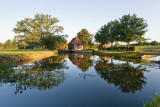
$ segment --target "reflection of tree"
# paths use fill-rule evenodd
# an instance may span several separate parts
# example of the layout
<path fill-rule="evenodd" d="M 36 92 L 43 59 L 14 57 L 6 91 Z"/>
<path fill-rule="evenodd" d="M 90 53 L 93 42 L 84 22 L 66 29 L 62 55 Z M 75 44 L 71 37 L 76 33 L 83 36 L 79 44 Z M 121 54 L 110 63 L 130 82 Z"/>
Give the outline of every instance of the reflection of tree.
<path fill-rule="evenodd" d="M 74 64 L 83 71 L 86 72 L 92 65 L 93 67 L 93 61 L 91 59 L 91 55 L 87 55 L 73 54 L 69 54 L 68 57 L 73 64 Z"/>
<path fill-rule="evenodd" d="M 99 58 L 105 62 L 110 62 L 108 61 L 112 58 L 109 57 L 103 56 Z"/>
<path fill-rule="evenodd" d="M 13 69 L 13 67 L 9 66 L 5 68 L 7 70 L 3 71 L 5 70 L 1 71 L 0 69 L 0 81 L 2 85 L 5 83 L 9 83 L 12 85 L 10 86 L 15 86 L 15 94 L 24 92 L 23 91 L 23 90 L 37 88 L 38 90 L 42 90 L 51 89 L 54 87 L 58 86 L 61 82 L 62 83 L 65 78 L 65 74 L 64 74 L 63 70 L 68 68 L 66 65 L 66 61 L 63 59 L 67 56 L 56 56 L 52 57 L 38 61 L 37 61 L 33 63 L 20 66 L 17 67 Z"/>
<path fill-rule="evenodd" d="M 95 67 L 96 71 L 101 75 L 101 77 L 108 81 L 108 83 L 114 84 L 116 86 L 120 88 L 122 92 L 131 93 L 129 92 L 133 93 L 138 90 L 142 90 L 144 85 L 146 84 L 145 79 L 143 72 L 144 71 L 146 70 L 140 66 L 136 67 L 131 66 L 129 63 L 119 64 L 108 63 L 105 61 L 98 61 Z"/>
<path fill-rule="evenodd" d="M 93 62 L 90 58 L 92 57 L 88 55 L 86 55 L 85 54 L 84 59 L 80 64 L 78 67 L 83 71 L 86 72 L 92 65 L 93 67 Z"/>
<path fill-rule="evenodd" d="M 18 70 L 24 70 L 25 68 L 25 71 L 30 71 L 28 72 L 33 71 L 40 71 L 38 72 L 45 71 L 52 71 L 64 69 L 66 68 L 66 63 L 65 65 L 66 61 L 67 60 L 63 60 L 68 56 L 64 55 L 59 55 L 61 56 L 54 56 L 40 60 L 41 61 L 37 61 L 32 64 L 30 64 L 24 65 L 19 67 Z"/>

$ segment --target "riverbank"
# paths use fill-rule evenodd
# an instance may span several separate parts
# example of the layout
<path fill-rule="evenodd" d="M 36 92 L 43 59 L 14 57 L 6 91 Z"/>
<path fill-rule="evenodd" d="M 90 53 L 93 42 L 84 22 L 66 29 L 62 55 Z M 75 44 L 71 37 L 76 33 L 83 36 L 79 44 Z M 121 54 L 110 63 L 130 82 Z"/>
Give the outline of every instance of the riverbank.
<path fill-rule="evenodd" d="M 49 57 L 57 54 L 57 51 L 36 51 L 28 50 L 30 51 L 23 50 L 19 51 L 15 50 L 16 51 L 0 51 L 0 63 L 17 63 L 21 62 L 34 61 Z M 102 51 L 98 50 L 97 51 L 93 51 L 89 52 L 92 53 L 94 55 L 107 56 L 115 58 L 132 59 L 142 59 L 154 57 L 156 55 L 143 55 L 143 56 L 139 54 L 136 52 L 122 52 L 106 51 Z M 88 51 L 83 51 L 83 53 L 88 53 Z M 78 51 L 78 53 L 82 53 L 80 52 Z"/>
<path fill-rule="evenodd" d="M 115 58 L 119 58 L 130 59 L 144 59 L 148 58 L 155 57 L 155 55 L 142 55 L 137 52 L 126 52 L 128 51 L 121 52 L 107 51 L 103 51 L 97 50 L 99 51 L 92 51 L 92 54 L 95 55 L 107 56 Z"/>
<path fill-rule="evenodd" d="M 28 61 L 32 60 L 36 61 L 34 60 L 39 60 L 45 58 L 55 55 L 57 52 L 55 51 L 0 51 L 0 63 L 15 63 Z"/>

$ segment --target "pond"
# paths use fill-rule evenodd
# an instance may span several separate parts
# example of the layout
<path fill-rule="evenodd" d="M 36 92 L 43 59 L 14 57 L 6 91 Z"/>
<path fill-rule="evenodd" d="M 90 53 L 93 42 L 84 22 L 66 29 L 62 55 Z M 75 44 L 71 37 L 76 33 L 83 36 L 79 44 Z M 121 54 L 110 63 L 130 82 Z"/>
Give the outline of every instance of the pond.
<path fill-rule="evenodd" d="M 121 59 L 112 59 L 108 57 L 94 56 L 90 55 L 72 54 L 62 55 L 55 56 L 30 63 L 26 64 L 20 64 L 13 67 L 9 65 L 5 67 L 7 69 L 0 70 L 0 106 L 3 107 L 142 107 L 144 102 L 148 101 L 152 97 L 154 92 L 160 92 L 160 65 L 157 63 L 148 60 L 148 61 L 125 60 Z"/>

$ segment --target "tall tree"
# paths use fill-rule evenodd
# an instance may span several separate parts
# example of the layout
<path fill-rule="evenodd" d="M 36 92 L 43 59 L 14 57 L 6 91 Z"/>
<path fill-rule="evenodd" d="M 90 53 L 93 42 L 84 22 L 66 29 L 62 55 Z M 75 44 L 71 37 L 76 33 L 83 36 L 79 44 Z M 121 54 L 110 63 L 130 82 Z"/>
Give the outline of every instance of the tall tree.
<path fill-rule="evenodd" d="M 105 25 L 101 27 L 99 31 L 98 29 L 98 31 L 95 35 L 95 41 L 101 44 L 100 45 L 99 47 L 102 49 L 105 44 L 109 43 L 108 39 L 105 33 L 105 30 L 101 30 L 106 28 L 104 27 L 107 25 Z"/>
<path fill-rule="evenodd" d="M 111 47 L 113 50 L 113 43 L 117 40 L 118 40 L 119 33 L 118 32 L 119 28 L 118 30 L 119 25 L 119 21 L 117 20 L 115 20 L 110 22 L 106 25 L 102 26 L 98 32 L 96 33 L 95 37 L 96 41 L 101 43 L 103 45 L 106 43 L 110 42 L 111 43 Z"/>
<path fill-rule="evenodd" d="M 142 18 L 138 18 L 135 14 L 131 15 L 130 14 L 122 16 L 122 18 L 120 20 L 120 39 L 122 42 L 126 42 L 127 43 L 127 47 L 129 51 L 129 46 L 130 42 L 137 41 L 142 41 L 140 40 L 144 39 L 144 35 L 146 32 L 147 31 L 146 28 L 148 25 L 144 19 Z"/>
<path fill-rule="evenodd" d="M 82 44 L 83 42 L 85 46 L 87 46 L 92 43 L 93 38 L 93 34 L 90 34 L 87 29 L 82 29 L 81 31 L 77 33 L 77 37 L 79 37 L 79 38 L 82 42 Z"/>
<path fill-rule="evenodd" d="M 62 33 L 63 29 L 63 27 L 62 26 L 58 26 L 57 23 L 60 21 L 57 18 L 53 17 L 51 17 L 51 15 L 38 14 L 38 13 L 33 17 L 35 18 L 25 18 L 25 19 L 18 22 L 17 22 L 16 26 L 13 30 L 17 35 L 15 39 L 20 42 L 20 45 L 24 45 L 24 46 L 28 44 L 32 44 L 41 45 L 43 48 L 44 46 L 44 45 L 42 41 L 42 39 L 45 35 L 46 37 L 48 33 L 51 33 L 55 35 L 61 33 Z"/>

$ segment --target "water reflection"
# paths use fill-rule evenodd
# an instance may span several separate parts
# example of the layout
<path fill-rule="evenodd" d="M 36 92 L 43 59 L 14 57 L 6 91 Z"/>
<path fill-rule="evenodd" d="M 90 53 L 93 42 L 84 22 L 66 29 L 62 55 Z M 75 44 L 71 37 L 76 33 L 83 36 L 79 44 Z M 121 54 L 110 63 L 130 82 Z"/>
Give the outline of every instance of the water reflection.
<path fill-rule="evenodd" d="M 87 55 L 75 54 L 68 54 L 68 57 L 71 62 L 84 72 L 86 72 L 92 65 L 93 67 L 93 60 L 91 59 L 91 55 Z"/>
<path fill-rule="evenodd" d="M 111 60 L 111 63 L 108 63 L 108 60 L 99 60 L 96 65 L 95 68 L 97 72 L 101 77 L 102 78 L 108 82 L 109 84 L 113 84 L 119 88 L 122 92 L 129 93 L 134 93 L 139 90 L 142 90 L 144 86 L 146 83 L 146 78 L 144 76 L 144 72 L 142 71 L 146 71 L 146 69 L 141 67 L 140 65 L 135 67 L 136 66 L 133 66 L 129 63 L 127 62 L 119 64 L 114 64 L 113 60 Z M 103 59 L 105 58 L 100 58 Z"/>
<path fill-rule="evenodd" d="M 158 62 L 153 65 L 151 61 L 138 61 L 126 60 L 120 59 L 122 60 L 113 59 L 109 57 L 103 57 L 87 55 L 73 54 L 69 54 L 67 59 L 67 55 L 63 55 L 55 56 L 37 61 L 32 63 L 20 65 L 14 68 L 11 64 L 5 65 L 0 64 L 0 95 L 2 96 L 0 102 L 2 106 L 8 106 L 5 104 L 10 104 L 11 107 L 13 103 L 16 106 L 40 106 L 44 107 L 51 106 L 62 107 L 67 105 L 71 107 L 82 106 L 97 107 L 95 106 L 116 107 L 120 106 L 127 107 L 129 105 L 133 107 L 138 107 L 143 106 L 143 102 L 144 102 L 155 92 L 159 92 L 160 87 L 159 85 L 159 77 L 160 73 L 158 68 L 156 70 Z M 12 89 L 14 89 L 15 94 L 19 94 L 24 93 L 21 95 L 14 95 Z M 152 72 L 145 72 L 149 70 Z"/>
<path fill-rule="evenodd" d="M 14 87 L 15 93 L 15 94 L 20 93 L 21 93 L 25 90 L 30 89 L 37 89 L 41 91 L 42 90 L 51 89 L 57 86 L 62 83 L 63 83 L 66 77 L 64 71 L 65 70 L 69 68 L 69 66 L 72 68 L 72 65 L 68 65 L 67 59 L 67 55 L 61 55 L 57 56 L 53 56 L 49 58 L 43 59 L 32 63 L 20 65 L 19 66 L 12 69 L 13 67 L 11 66 L 5 67 L 5 69 L 4 70 L 0 70 L 0 80 L 1 86 L 5 85 L 6 84 L 10 84 L 11 87 Z M 80 75 L 85 81 L 87 76 L 92 76 L 90 77 L 96 78 L 95 76 L 99 75 L 110 84 L 113 84 L 119 88 L 122 92 L 129 93 L 134 93 L 139 90 L 142 90 L 144 86 L 146 83 L 146 79 L 144 76 L 144 71 L 146 71 L 146 69 L 141 66 L 143 64 L 140 64 L 137 66 L 132 65 L 126 61 L 122 61 L 126 63 L 114 63 L 114 61 L 116 61 L 109 57 L 99 57 L 98 59 L 91 57 L 91 55 L 72 54 L 68 54 L 68 59 L 82 71 Z M 91 71 L 88 69 L 92 67 L 96 69 L 92 72 L 97 72 L 96 74 L 92 75 L 92 73 L 88 74 L 87 71 Z"/>
<path fill-rule="evenodd" d="M 125 59 L 121 58 L 117 58 L 115 59 L 121 61 L 132 62 L 134 64 L 139 64 L 143 65 L 148 66 L 151 68 L 160 69 L 160 61 L 158 61 L 154 60 L 157 59 L 158 60 L 159 56 L 158 57 L 154 57 L 152 58 L 139 60 L 135 59 Z"/>
<path fill-rule="evenodd" d="M 55 56 L 38 61 L 37 61 L 33 63 L 23 65 L 16 67 L 13 70 L 11 66 L 6 67 L 5 70 L 1 71 L 0 74 L 0 81 L 3 86 L 4 83 L 9 84 L 10 84 L 11 87 L 14 87 L 15 93 L 15 94 L 19 93 L 21 94 L 24 90 L 31 89 L 35 89 L 35 88 L 41 91 L 41 90 L 52 89 L 52 88 L 57 86 L 63 82 L 65 78 L 65 74 L 63 70 L 68 68 L 65 58 L 67 57 L 66 55 L 63 55 L 59 56 Z"/>

